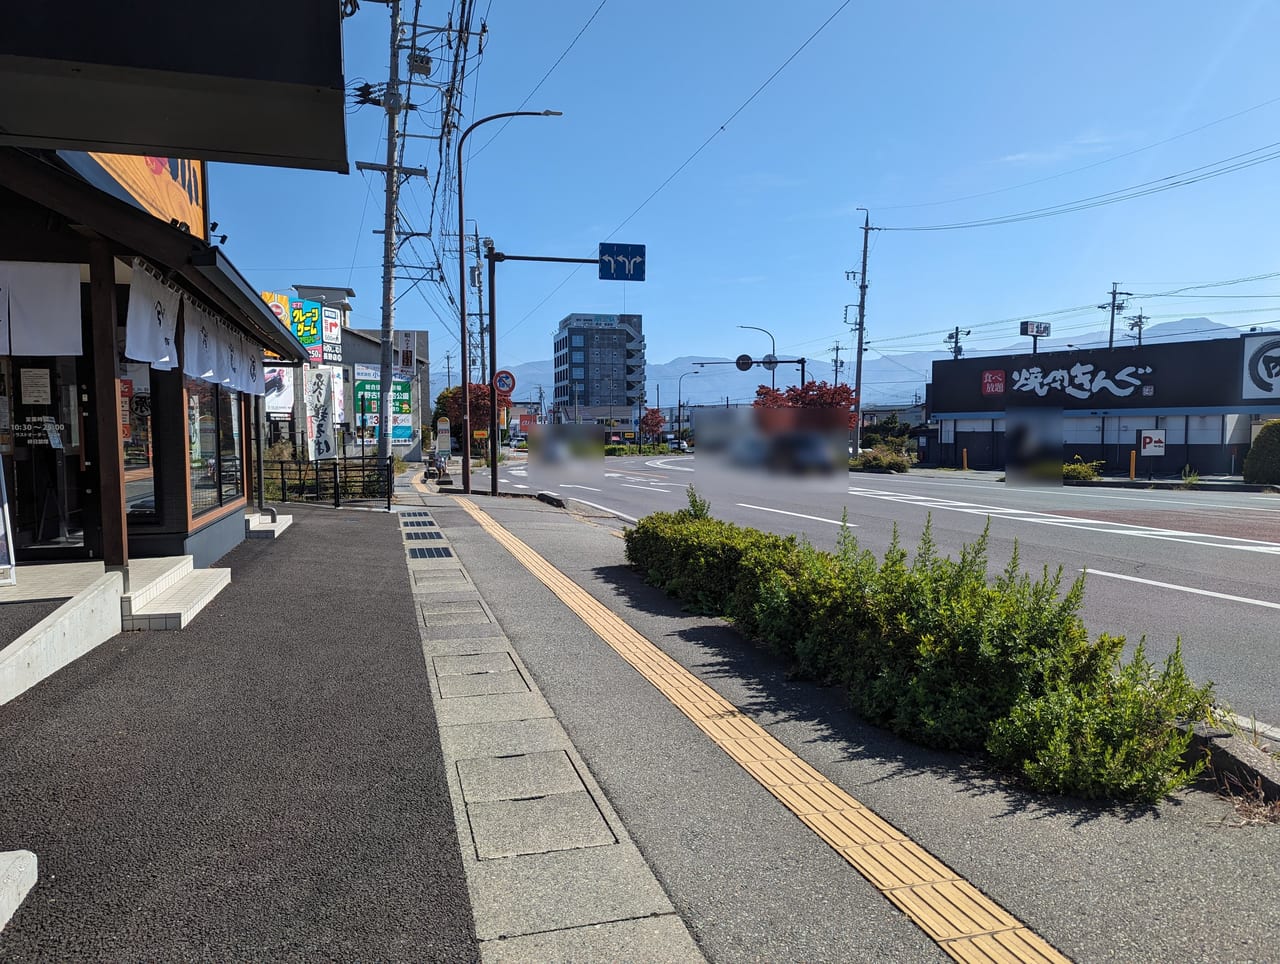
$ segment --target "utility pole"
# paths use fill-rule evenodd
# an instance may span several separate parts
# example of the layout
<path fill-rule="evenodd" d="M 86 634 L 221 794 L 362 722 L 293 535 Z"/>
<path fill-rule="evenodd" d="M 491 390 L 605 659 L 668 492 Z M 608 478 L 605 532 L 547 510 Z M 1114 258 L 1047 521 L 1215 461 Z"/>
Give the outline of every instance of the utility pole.
<path fill-rule="evenodd" d="M 1105 310 L 1109 309 L 1110 315 L 1108 348 L 1114 348 L 1114 341 L 1115 319 L 1117 311 L 1123 311 L 1125 307 L 1125 302 L 1117 300 L 1118 296 L 1132 296 L 1131 292 L 1117 292 L 1118 282 L 1113 282 L 1110 294 L 1110 301 L 1096 307 Z"/>
<path fill-rule="evenodd" d="M 480 241 L 477 224 L 474 231 L 474 239 L 476 259 L 473 277 L 477 296 L 477 313 L 480 374 L 480 381 L 483 385 L 488 383 L 488 376 L 486 362 L 485 340 L 486 328 L 485 322 L 486 316 L 485 310 Z"/>
<path fill-rule="evenodd" d="M 1136 331 L 1137 344 L 1140 348 L 1142 345 L 1142 334 L 1145 323 L 1149 318 L 1140 311 L 1136 316 L 1129 316 L 1127 320 L 1130 322 L 1128 326 L 1131 331 Z"/>
<path fill-rule="evenodd" d="M 945 341 L 953 355 L 953 360 L 958 360 L 963 354 L 963 350 L 960 339 L 962 335 L 967 337 L 971 334 L 971 330 L 962 330 L 957 326 L 954 331 L 946 336 Z"/>
<path fill-rule="evenodd" d="M 834 352 L 833 373 L 833 383 L 838 386 L 840 382 L 840 373 L 842 366 L 840 359 L 840 354 L 842 347 L 838 342 L 833 345 L 831 350 Z"/>
<path fill-rule="evenodd" d="M 862 422 L 861 418 L 862 406 L 862 360 L 865 329 L 865 314 L 867 285 L 867 268 L 870 230 L 875 230 L 869 224 L 869 211 L 864 208 L 858 208 L 864 212 L 863 243 L 861 269 L 859 276 L 859 292 L 855 365 L 855 389 L 854 412 L 855 417 L 854 440 L 855 451 L 860 447 Z"/>
<path fill-rule="evenodd" d="M 450 352 L 446 352 L 445 357 L 446 361 L 447 379 L 447 388 L 451 389 L 452 385 L 451 380 L 451 365 L 452 357 Z"/>
<path fill-rule="evenodd" d="M 357 162 L 357 169 L 363 171 L 379 171 L 385 174 L 385 197 L 383 239 L 382 315 L 380 335 L 381 353 L 378 452 L 380 458 L 388 458 L 391 453 L 391 424 L 394 348 L 395 271 L 397 258 L 398 197 L 401 179 L 408 176 L 427 176 L 427 170 L 420 168 L 406 168 L 400 164 L 401 139 L 400 116 L 405 106 L 400 89 L 400 50 L 403 45 L 400 0 L 388 0 L 390 11 L 390 59 L 388 81 L 381 96 L 375 96 L 373 85 L 365 83 L 357 91 L 357 103 L 383 106 L 388 118 L 386 164 Z"/>

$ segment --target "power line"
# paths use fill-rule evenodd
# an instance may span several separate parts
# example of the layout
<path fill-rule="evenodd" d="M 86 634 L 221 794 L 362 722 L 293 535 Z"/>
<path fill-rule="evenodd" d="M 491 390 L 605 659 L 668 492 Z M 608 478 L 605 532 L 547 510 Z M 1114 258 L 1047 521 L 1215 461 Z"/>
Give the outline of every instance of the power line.
<path fill-rule="evenodd" d="M 944 205 L 988 197 L 1043 183 L 1085 171 L 1145 152 L 1280 102 L 1280 96 L 1214 120 L 1147 145 L 1059 173 L 992 190 L 945 200 L 894 205 L 873 204 L 869 206 L 879 210 L 901 210 Z"/>
<path fill-rule="evenodd" d="M 1275 160 L 1280 157 L 1280 141 L 1171 175 L 1102 194 L 1037 209 L 989 218 L 958 222 L 929 225 L 882 227 L 885 231 L 915 232 L 955 230 L 1001 225 L 1041 219 L 1090 209 L 1150 195 L 1197 183 Z"/>

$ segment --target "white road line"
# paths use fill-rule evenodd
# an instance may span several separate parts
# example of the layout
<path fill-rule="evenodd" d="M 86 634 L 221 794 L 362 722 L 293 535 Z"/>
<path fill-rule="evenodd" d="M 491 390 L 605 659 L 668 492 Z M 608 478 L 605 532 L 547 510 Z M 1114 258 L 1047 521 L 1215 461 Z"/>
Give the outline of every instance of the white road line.
<path fill-rule="evenodd" d="M 916 485 L 946 486 L 950 487 L 995 489 L 1022 494 L 1058 496 L 1069 494 L 1071 498 L 1137 502 L 1149 505 L 1174 505 L 1201 508 L 1239 509 L 1258 512 L 1280 512 L 1280 501 L 1275 496 L 1265 497 L 1253 496 L 1254 499 L 1265 499 L 1271 501 L 1274 508 L 1268 509 L 1237 504 L 1212 503 L 1201 501 L 1182 500 L 1156 495 L 1145 497 L 1110 495 L 1095 492 L 1083 491 L 1082 487 L 1024 488 L 1009 488 L 1003 483 L 987 483 L 977 480 L 966 482 L 954 482 L 903 477 L 899 481 Z"/>
<path fill-rule="evenodd" d="M 670 459 L 656 459 L 645 463 L 646 465 L 658 468 L 675 471 L 693 472 L 695 469 L 691 467 L 676 466 L 669 464 Z M 681 456 L 676 458 L 692 459 L 692 456 Z"/>
<path fill-rule="evenodd" d="M 1015 521 L 1062 527 L 1104 534 L 1153 539 L 1223 549 L 1280 555 L 1280 543 L 1160 528 L 1105 520 L 1093 520 L 1026 509 L 1016 509 L 872 489 L 849 488 L 849 494 L 930 509 L 947 510 Z"/>
<path fill-rule="evenodd" d="M 1231 601 L 1269 608 L 1280 609 L 1280 603 L 1238 596 L 1212 591 L 1163 582 L 1122 574 L 1093 569 L 1084 569 L 1089 576 L 1095 575 L 1169 589 Z"/>
<path fill-rule="evenodd" d="M 569 488 L 582 489 L 597 492 L 601 492 L 604 490 L 584 485 L 562 483 L 560 488 Z"/>
<path fill-rule="evenodd" d="M 511 483 L 512 487 L 520 489 L 526 489 L 530 486 L 524 484 L 518 483 Z"/>
<path fill-rule="evenodd" d="M 619 487 L 627 487 L 644 491 L 651 492 L 656 491 L 665 494 L 672 494 L 669 489 L 657 488 L 653 485 L 635 485 L 627 483 L 619 483 Z"/>
<path fill-rule="evenodd" d="M 857 526 L 856 524 L 843 522 L 840 520 L 832 520 L 809 515 L 802 514 L 779 509 L 742 503 L 737 503 L 739 507 L 754 509 L 762 511 L 786 515 L 819 522 L 852 528 Z"/>
<path fill-rule="evenodd" d="M 638 523 L 639 520 L 635 517 L 622 513 L 618 510 L 591 502 L 575 497 L 569 496 L 569 500 L 577 502 L 600 510 L 606 512 L 633 523 Z"/>

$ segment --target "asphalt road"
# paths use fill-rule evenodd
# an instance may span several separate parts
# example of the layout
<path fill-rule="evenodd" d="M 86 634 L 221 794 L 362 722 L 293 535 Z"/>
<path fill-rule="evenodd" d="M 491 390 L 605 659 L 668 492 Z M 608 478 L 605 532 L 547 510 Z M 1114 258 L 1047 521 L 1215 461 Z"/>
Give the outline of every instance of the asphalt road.
<path fill-rule="evenodd" d="M 1280 673 L 1276 659 L 1276 624 L 1280 614 L 1280 496 L 1262 493 L 1063 488 L 1029 489 L 1007 487 L 996 474 L 925 471 L 902 476 L 853 474 L 824 486 L 789 478 L 699 475 L 692 455 L 610 459 L 591 469 L 567 473 L 514 461 L 503 464 L 499 477 L 502 491 L 529 492 L 544 489 L 632 520 L 654 511 L 678 509 L 686 504 L 686 485 L 695 484 L 720 518 L 780 533 L 803 535 L 817 546 L 834 546 L 844 511 L 859 544 L 880 554 L 889 545 L 896 524 L 903 544 L 912 549 L 929 518 L 940 550 L 954 556 L 990 523 L 990 565 L 993 572 L 1005 567 L 1016 539 L 1024 568 L 1034 573 L 1063 566 L 1065 582 L 1088 570 L 1083 617 L 1091 631 L 1124 634 L 1132 644 L 1145 636 L 1148 656 L 1163 660 L 1180 638 L 1188 670 L 1198 681 L 1214 681 L 1218 700 L 1239 713 L 1273 725 L 1280 722 Z M 483 470 L 475 475 L 476 490 L 487 490 L 488 476 Z"/>

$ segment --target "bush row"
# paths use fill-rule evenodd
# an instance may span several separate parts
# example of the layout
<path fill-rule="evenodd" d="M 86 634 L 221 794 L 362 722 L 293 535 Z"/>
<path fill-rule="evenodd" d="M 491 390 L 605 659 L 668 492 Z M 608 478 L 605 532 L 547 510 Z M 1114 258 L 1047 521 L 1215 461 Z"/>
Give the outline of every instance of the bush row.
<path fill-rule="evenodd" d="M 787 659 L 800 675 L 841 686 L 857 713 L 913 740 L 938 748 L 987 751 L 997 765 L 1018 775 L 1034 790 L 1149 802 L 1190 781 L 1202 766 L 1183 762 L 1191 736 L 1176 724 L 1207 715 L 1211 687 L 1196 687 L 1186 675 L 1178 648 L 1160 669 L 1151 664 L 1140 645 L 1130 662 L 1123 662 L 1124 637 L 1104 635 L 1091 641 L 1079 614 L 1084 588 L 1084 575 L 1064 590 L 1061 570 L 1034 579 L 1021 571 L 1017 548 L 998 578 L 987 580 L 987 533 L 953 559 L 938 554 L 928 524 L 913 556 L 899 544 L 897 531 L 883 559 L 860 547 L 846 527 L 833 554 L 794 539 L 746 528 L 710 517 L 708 505 L 691 490 L 689 509 L 647 516 L 626 533 L 626 558 L 648 581 L 683 600 L 694 612 L 729 617 L 743 633 Z"/>
<path fill-rule="evenodd" d="M 878 445 L 849 459 L 849 467 L 851 471 L 893 473 L 909 471 L 912 460 L 910 456 L 900 449 L 889 445 Z"/>

